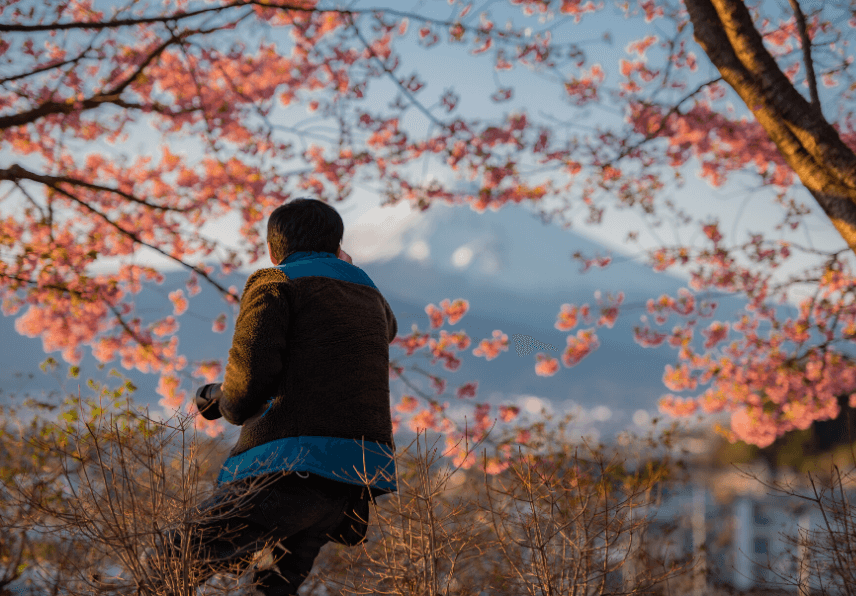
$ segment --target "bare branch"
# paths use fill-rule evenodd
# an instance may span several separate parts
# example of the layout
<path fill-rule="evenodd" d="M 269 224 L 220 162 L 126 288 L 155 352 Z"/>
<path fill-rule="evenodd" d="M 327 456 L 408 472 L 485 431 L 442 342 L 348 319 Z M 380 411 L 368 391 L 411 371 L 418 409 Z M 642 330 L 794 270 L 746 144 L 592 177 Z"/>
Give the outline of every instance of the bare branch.
<path fill-rule="evenodd" d="M 789 0 L 795 14 L 797 25 L 800 35 L 804 61 L 806 68 L 806 77 L 809 87 L 811 101 L 811 105 L 820 110 L 821 108 L 818 94 L 816 77 L 811 54 L 811 42 L 808 36 L 806 21 L 798 0 Z"/>
<path fill-rule="evenodd" d="M 11 82 L 46 72 L 50 70 L 62 67 L 82 60 L 91 49 L 92 48 L 87 48 L 86 50 L 76 57 L 62 61 L 49 63 L 35 68 L 26 72 L 4 78 L 0 78 L 0 84 Z"/>
<path fill-rule="evenodd" d="M 382 69 L 414 106 L 418 109 L 430 120 L 439 127 L 443 128 L 446 126 L 436 118 L 428 109 L 424 107 L 402 83 L 398 79 L 392 71 L 388 69 L 384 63 L 358 29 L 353 18 L 350 18 L 351 27 L 366 49 L 378 63 Z"/>

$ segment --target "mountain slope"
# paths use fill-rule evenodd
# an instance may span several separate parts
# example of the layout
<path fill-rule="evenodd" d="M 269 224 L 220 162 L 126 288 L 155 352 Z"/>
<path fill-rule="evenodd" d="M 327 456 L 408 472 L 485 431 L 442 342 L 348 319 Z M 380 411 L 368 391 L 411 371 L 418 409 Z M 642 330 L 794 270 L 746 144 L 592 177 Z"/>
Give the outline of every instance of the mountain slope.
<path fill-rule="evenodd" d="M 644 300 L 664 292 L 674 294 L 683 283 L 679 278 L 658 274 L 632 261 L 617 262 L 605 269 L 579 274 L 579 263 L 570 257 L 576 251 L 605 254 L 601 247 L 573 233 L 545 223 L 517 204 L 479 215 L 466 207 L 450 207 L 441 203 L 424 212 L 411 212 L 405 207 L 372 211 L 347 228 L 343 245 L 384 294 L 399 319 L 399 335 L 407 335 L 414 322 L 424 331 L 429 328 L 425 304 L 460 298 L 468 299 L 471 311 L 457 324 L 443 329 L 467 331 L 474 343 L 460 355 L 464 363 L 455 373 L 427 363 L 420 352 L 407 359 L 399 348 L 391 348 L 390 357 L 404 365 L 417 364 L 423 369 L 447 378 L 449 391 L 468 381 L 479 380 L 478 400 L 513 402 L 535 411 L 545 404 L 560 412 L 577 405 L 583 410 L 579 431 L 591 428 L 591 412 L 597 408 L 600 430 L 609 434 L 630 424 L 636 410 L 654 410 L 658 397 L 666 391 L 661 381 L 664 365 L 675 361 L 675 353 L 667 348 L 652 350 L 636 345 L 631 332 L 644 310 Z M 605 292 L 626 291 L 624 313 L 614 329 L 599 329 L 601 347 L 579 365 L 548 378 L 534 374 L 535 353 L 543 350 L 558 358 L 565 347 L 568 334 L 553 327 L 562 303 L 596 303 L 592 295 L 597 288 Z M 38 339 L 17 336 L 12 317 L 0 319 L 0 333 L 16 349 L 0 351 L 0 403 L 10 400 L 9 393 L 77 392 L 78 380 L 50 378 L 37 369 L 45 358 Z M 190 361 L 227 356 L 235 312 L 208 286 L 201 293 L 191 299 L 189 311 L 180 318 L 180 350 Z M 129 376 L 139 388 L 134 400 L 159 412 L 156 377 L 122 369 L 114 362 L 99 370 L 94 359 L 88 353 L 81 364 L 81 378 L 102 377 L 113 366 Z M 150 321 L 173 311 L 166 294 L 184 284 L 186 273 L 169 272 L 163 285 L 147 287 L 138 297 L 138 312 Z M 496 328 L 509 335 L 510 349 L 489 362 L 471 354 L 481 339 L 490 338 Z M 538 348 L 523 358 L 517 353 L 512 334 L 526 335 L 555 349 Z M 229 313 L 229 326 L 223 334 L 211 333 L 211 321 L 221 312 Z M 242 288 L 248 271 L 229 276 L 224 283 Z M 393 400 L 409 390 L 400 381 L 392 382 Z M 421 375 L 410 375 L 427 393 L 431 392 Z M 187 380 L 184 386 L 191 394 L 198 385 Z M 730 311 L 739 305 L 731 300 Z"/>

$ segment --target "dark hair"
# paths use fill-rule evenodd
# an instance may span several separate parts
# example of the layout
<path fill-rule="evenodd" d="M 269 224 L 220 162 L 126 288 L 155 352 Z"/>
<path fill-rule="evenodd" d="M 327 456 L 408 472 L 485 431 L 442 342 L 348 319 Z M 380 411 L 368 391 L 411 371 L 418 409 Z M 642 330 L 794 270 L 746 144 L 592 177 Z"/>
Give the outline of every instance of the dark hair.
<path fill-rule="evenodd" d="M 280 262 L 294 252 L 303 251 L 315 251 L 330 252 L 336 254 L 344 233 L 343 219 L 335 209 L 322 201 L 306 198 L 297 198 L 275 209 L 268 218 L 267 240 L 270 244 L 274 259 Z"/>

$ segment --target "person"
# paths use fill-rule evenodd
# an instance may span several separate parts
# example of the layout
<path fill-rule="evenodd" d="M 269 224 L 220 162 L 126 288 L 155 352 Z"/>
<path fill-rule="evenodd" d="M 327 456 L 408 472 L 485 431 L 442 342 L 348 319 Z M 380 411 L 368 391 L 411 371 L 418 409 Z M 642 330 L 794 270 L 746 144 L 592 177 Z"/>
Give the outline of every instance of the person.
<path fill-rule="evenodd" d="M 223 382 L 200 387 L 196 401 L 200 414 L 209 419 L 221 417 L 242 430 L 217 479 L 217 492 L 188 515 L 184 524 L 168 531 L 164 543 L 147 561 L 179 556 L 188 540 L 204 565 L 195 571 L 198 585 L 223 570 L 247 571 L 247 556 L 273 543 L 273 565 L 252 572 L 258 595 L 271 596 L 293 595 L 309 573 L 322 546 L 330 541 L 353 546 L 366 540 L 370 499 L 397 490 L 389 392 L 389 345 L 397 335 L 397 321 L 383 294 L 340 246 L 345 226 L 335 209 L 321 201 L 301 197 L 276 208 L 267 220 L 267 247 L 273 267 L 254 272 L 245 284 Z M 149 588 L 164 588 L 164 580 L 150 583 Z"/>

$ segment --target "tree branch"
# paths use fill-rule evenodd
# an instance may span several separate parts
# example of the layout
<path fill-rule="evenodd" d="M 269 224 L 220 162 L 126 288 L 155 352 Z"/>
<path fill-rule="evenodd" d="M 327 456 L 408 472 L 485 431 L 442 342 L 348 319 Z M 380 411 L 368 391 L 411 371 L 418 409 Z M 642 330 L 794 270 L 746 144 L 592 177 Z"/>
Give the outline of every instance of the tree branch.
<path fill-rule="evenodd" d="M 195 272 L 205 279 L 222 293 L 238 301 L 241 298 L 225 288 L 205 272 L 196 266 L 187 263 L 181 259 L 170 254 L 159 247 L 144 241 L 136 234 L 124 228 L 109 218 L 108 216 L 73 194 L 65 190 L 58 185 L 51 185 L 46 185 L 78 204 L 87 210 L 101 218 L 106 223 L 127 237 L 138 243 L 151 249 L 174 261 L 182 266 Z"/>
<path fill-rule="evenodd" d="M 54 290 L 58 292 L 71 295 L 81 300 L 92 302 L 100 302 L 104 300 L 101 296 L 94 300 L 78 290 L 74 290 L 65 285 L 55 284 L 43 284 L 34 280 L 20 277 L 16 275 L 11 275 L 0 273 L 0 278 L 4 278 L 24 284 L 41 288 Z M 132 329 L 115 306 L 107 301 L 107 305 L 113 313 L 121 327 L 136 341 L 140 344 L 148 346 L 152 345 L 152 341 L 141 337 Z"/>
<path fill-rule="evenodd" d="M 705 12 L 700 26 L 696 26 L 696 17 L 692 17 L 697 39 L 700 33 L 707 41 L 701 44 L 728 83 L 733 87 L 757 117 L 763 112 L 774 118 L 769 127 L 759 120 L 768 132 L 777 128 L 786 128 L 812 160 L 821 166 L 835 183 L 856 191 L 856 161 L 852 150 L 842 142 L 837 132 L 792 85 L 765 47 L 748 11 L 742 0 L 686 0 L 687 9 L 692 13 Z M 791 151 L 782 151 L 786 159 Z M 715 40 L 720 46 L 709 45 Z"/>
<path fill-rule="evenodd" d="M 741 0 L 684 0 L 694 28 L 694 37 L 727 82 L 739 95 L 775 144 L 783 157 L 824 210 L 849 247 L 856 253 L 856 155 L 841 139 L 837 132 L 809 102 L 795 89 L 766 49 L 745 5 Z"/>
<path fill-rule="evenodd" d="M 123 80 L 118 82 L 109 90 L 99 92 L 90 97 L 74 103 L 50 101 L 30 110 L 7 116 L 0 117 L 0 130 L 28 124 L 50 115 L 81 112 L 99 107 L 104 104 L 113 104 L 125 108 L 144 107 L 138 104 L 131 104 L 121 99 L 120 95 L 142 72 L 153 60 L 159 56 L 171 45 L 193 35 L 208 33 L 217 29 L 186 31 L 180 34 L 171 36 L 151 52 L 133 73 Z M 165 109 L 159 105 L 157 111 L 164 113 Z"/>
<path fill-rule="evenodd" d="M 818 94 L 816 77 L 811 54 L 811 42 L 808 36 L 806 21 L 798 0 L 789 0 L 795 14 L 797 26 L 799 31 L 803 53 L 804 62 L 806 67 L 806 79 L 808 83 L 811 100 L 811 105 L 820 110 L 821 108 Z"/>
<path fill-rule="evenodd" d="M 180 11 L 174 14 L 156 17 L 150 17 L 118 19 L 107 21 L 94 21 L 54 23 L 32 25 L 0 23 L 0 32 L 33 32 L 78 29 L 92 29 L 97 30 L 147 24 L 161 23 L 171 21 L 177 21 L 208 13 L 221 11 L 238 6 L 247 5 L 246 1 L 238 0 L 222 6 L 202 9 L 185 13 Z"/>
<path fill-rule="evenodd" d="M 47 71 L 81 61 L 92 48 L 86 48 L 88 49 L 74 58 L 58 62 L 49 63 L 24 73 L 7 77 L 0 79 L 0 84 L 11 82 L 39 74 Z"/>
<path fill-rule="evenodd" d="M 370 54 L 378 63 L 382 69 L 410 101 L 418 109 L 432 122 L 441 128 L 445 128 L 445 125 L 441 122 L 425 107 L 412 94 L 398 79 L 393 72 L 386 67 L 383 60 L 378 56 L 358 29 L 352 15 L 349 14 L 351 27 L 366 49 Z"/>
<path fill-rule="evenodd" d="M 611 163 L 617 162 L 636 150 L 649 141 L 659 136 L 664 129 L 668 120 L 673 114 L 678 113 L 680 106 L 685 102 L 701 92 L 704 88 L 722 81 L 722 76 L 718 78 L 702 83 L 693 91 L 682 98 L 672 106 L 662 117 L 656 130 L 648 133 L 643 139 L 621 152 Z"/>
<path fill-rule="evenodd" d="M 42 175 L 31 172 L 16 164 L 6 169 L 0 169 L 0 181 L 5 180 L 16 182 L 23 179 L 39 182 L 54 189 L 58 183 L 65 183 L 86 188 L 97 191 L 106 192 L 118 195 L 129 201 L 154 209 L 181 213 L 185 213 L 189 210 L 150 203 L 133 195 L 117 189 L 99 185 L 71 177 Z"/>

